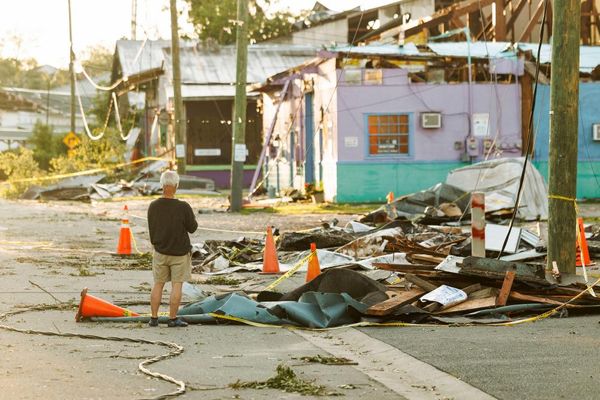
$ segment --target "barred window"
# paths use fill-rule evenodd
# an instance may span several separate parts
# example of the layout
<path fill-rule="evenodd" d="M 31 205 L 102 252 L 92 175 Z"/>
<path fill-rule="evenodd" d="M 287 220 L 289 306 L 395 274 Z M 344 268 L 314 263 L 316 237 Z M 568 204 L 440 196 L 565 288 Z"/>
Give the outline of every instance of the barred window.
<path fill-rule="evenodd" d="M 394 154 L 409 155 L 409 114 L 395 114 L 393 115 L 369 115 L 368 119 L 369 155 Z"/>

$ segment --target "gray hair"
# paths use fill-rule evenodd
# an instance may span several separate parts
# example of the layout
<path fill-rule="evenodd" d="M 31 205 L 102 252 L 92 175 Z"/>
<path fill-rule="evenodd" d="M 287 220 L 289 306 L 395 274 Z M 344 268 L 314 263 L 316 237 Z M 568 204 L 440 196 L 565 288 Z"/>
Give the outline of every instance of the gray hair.
<path fill-rule="evenodd" d="M 160 178 L 160 182 L 163 187 L 166 186 L 172 186 L 177 187 L 179 183 L 179 176 L 176 171 L 168 170 L 164 172 L 163 172 Z"/>

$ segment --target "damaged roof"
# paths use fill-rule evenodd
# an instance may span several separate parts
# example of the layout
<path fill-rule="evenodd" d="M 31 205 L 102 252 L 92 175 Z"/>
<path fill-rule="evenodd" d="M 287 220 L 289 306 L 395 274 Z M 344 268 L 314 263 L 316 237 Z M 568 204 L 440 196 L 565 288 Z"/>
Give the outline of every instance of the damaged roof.
<path fill-rule="evenodd" d="M 236 55 L 235 46 L 221 46 L 211 50 L 200 47 L 192 47 L 181 50 L 181 72 L 183 84 L 203 84 L 208 85 L 223 84 L 230 85 L 236 81 Z M 296 45 L 266 45 L 262 44 L 248 46 L 248 58 L 247 79 L 248 83 L 262 82 L 268 77 L 302 63 L 316 55 L 317 50 L 314 46 Z M 165 65 L 170 77 L 171 64 L 169 51 L 165 51 Z"/>

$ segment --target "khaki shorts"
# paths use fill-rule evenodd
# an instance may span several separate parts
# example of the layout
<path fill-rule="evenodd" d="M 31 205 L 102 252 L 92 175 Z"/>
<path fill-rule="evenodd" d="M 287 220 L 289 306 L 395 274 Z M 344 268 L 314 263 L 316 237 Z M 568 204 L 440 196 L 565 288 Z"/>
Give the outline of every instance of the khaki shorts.
<path fill-rule="evenodd" d="M 177 283 L 187 282 L 191 280 L 191 253 L 181 256 L 175 256 L 165 255 L 154 251 L 153 258 L 153 271 L 154 281 L 157 283 L 163 283 L 171 281 Z"/>

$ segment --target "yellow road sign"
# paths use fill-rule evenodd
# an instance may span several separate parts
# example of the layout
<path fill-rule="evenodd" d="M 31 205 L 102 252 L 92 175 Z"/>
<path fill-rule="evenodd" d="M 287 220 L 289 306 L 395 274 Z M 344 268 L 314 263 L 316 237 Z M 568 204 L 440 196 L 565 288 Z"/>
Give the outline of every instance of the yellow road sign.
<path fill-rule="evenodd" d="M 81 141 L 80 141 L 79 137 L 72 132 L 69 132 L 63 139 L 63 143 L 70 149 L 72 149 L 79 145 Z"/>

